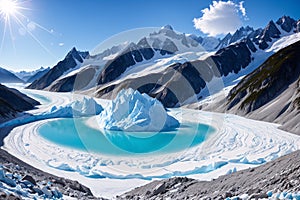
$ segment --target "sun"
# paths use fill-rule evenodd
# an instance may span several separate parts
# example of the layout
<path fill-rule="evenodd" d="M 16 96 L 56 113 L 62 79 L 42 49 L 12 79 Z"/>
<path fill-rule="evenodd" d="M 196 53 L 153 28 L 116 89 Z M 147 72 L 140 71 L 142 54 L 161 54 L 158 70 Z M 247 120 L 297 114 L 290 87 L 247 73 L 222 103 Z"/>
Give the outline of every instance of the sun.
<path fill-rule="evenodd" d="M 48 49 L 38 38 L 33 32 L 37 28 L 42 29 L 40 30 L 45 31 L 48 33 L 53 34 L 51 31 L 39 24 L 30 20 L 23 12 L 32 10 L 28 7 L 28 2 L 32 0 L 0 0 L 0 25 L 3 24 L 3 30 L 0 30 L 0 34 L 2 31 L 2 40 L 0 36 L 0 56 L 4 47 L 5 40 L 8 36 L 10 39 L 14 50 L 16 53 L 15 39 L 18 32 L 22 36 L 28 35 L 32 39 L 36 42 L 47 52 L 54 57 L 52 53 Z"/>
<path fill-rule="evenodd" d="M 18 6 L 17 1 L 13 0 L 0 0 L 0 13 L 4 18 L 8 18 L 10 16 L 15 15 L 18 11 Z"/>

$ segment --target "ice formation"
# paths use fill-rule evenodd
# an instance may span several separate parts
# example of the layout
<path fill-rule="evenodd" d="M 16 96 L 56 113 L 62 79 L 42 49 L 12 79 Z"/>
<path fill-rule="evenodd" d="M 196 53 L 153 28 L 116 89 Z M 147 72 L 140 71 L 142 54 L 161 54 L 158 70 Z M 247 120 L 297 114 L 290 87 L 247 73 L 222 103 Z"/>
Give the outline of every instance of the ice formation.
<path fill-rule="evenodd" d="M 50 112 L 44 114 L 46 115 L 50 115 L 56 117 L 81 117 L 94 115 L 98 115 L 103 110 L 102 106 L 97 103 L 94 99 L 90 98 L 86 98 L 84 97 L 82 101 L 77 100 L 65 106 L 59 107 L 53 106 L 50 111 Z"/>
<path fill-rule="evenodd" d="M 156 99 L 151 97 L 146 94 L 142 94 L 132 89 L 128 89 L 124 90 L 121 90 L 117 96 L 104 110 L 98 117 L 99 124 L 101 128 L 111 130 L 119 130 L 133 132 L 142 132 L 167 131 L 179 127 L 179 123 L 176 119 L 169 115 L 162 104 Z"/>
<path fill-rule="evenodd" d="M 49 111 L 46 111 L 38 114 L 30 115 L 31 116 L 26 115 L 22 117 L 14 119 L 4 123 L 0 124 L 0 129 L 1 127 L 10 126 L 15 126 L 33 122 L 36 121 L 55 118 L 64 118 L 83 117 L 97 115 L 103 111 L 103 110 L 102 106 L 97 103 L 94 99 L 90 98 L 83 98 L 83 100 L 81 101 L 77 100 L 66 105 L 62 106 L 53 105 Z"/>

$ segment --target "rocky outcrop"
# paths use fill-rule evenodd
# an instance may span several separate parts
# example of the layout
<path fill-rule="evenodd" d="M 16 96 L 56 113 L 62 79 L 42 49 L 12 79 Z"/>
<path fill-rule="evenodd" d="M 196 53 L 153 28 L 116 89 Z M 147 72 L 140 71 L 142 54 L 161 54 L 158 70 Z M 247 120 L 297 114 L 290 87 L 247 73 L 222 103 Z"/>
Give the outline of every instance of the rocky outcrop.
<path fill-rule="evenodd" d="M 61 61 L 43 76 L 37 80 L 36 80 L 26 88 L 31 89 L 44 89 L 47 87 L 56 80 L 67 71 L 77 66 L 77 63 L 82 63 L 84 58 L 85 58 L 90 55 L 89 54 L 88 52 L 79 52 L 74 48 L 73 48 L 62 61 Z"/>
<path fill-rule="evenodd" d="M 295 29 L 297 25 L 297 21 L 293 19 L 288 16 L 285 16 L 281 17 L 281 18 L 277 20 L 276 24 L 280 26 L 284 31 L 289 32 L 294 29 Z"/>
<path fill-rule="evenodd" d="M 250 51 L 246 41 L 243 41 L 239 43 L 217 51 L 215 55 L 211 57 L 215 64 L 219 70 L 221 76 L 226 76 L 230 73 L 232 72 L 237 73 L 243 68 L 247 67 L 248 65 L 251 61 L 251 51 Z"/>
<path fill-rule="evenodd" d="M 242 115 L 245 115 L 255 119 L 263 120 L 280 123 L 284 125 L 285 129 L 300 134 L 300 126 L 299 119 L 300 115 L 299 96 L 300 68 L 300 42 L 297 42 L 281 50 L 270 57 L 257 69 L 246 77 L 235 87 L 230 91 L 227 102 L 227 109 L 232 112 Z M 285 126 L 286 123 L 291 124 L 289 127 Z"/>
<path fill-rule="evenodd" d="M 32 109 L 37 105 L 40 103 L 14 89 L 9 88 L 0 84 L 0 117 L 5 119 L 10 117 L 13 116 L 19 112 L 27 111 L 28 110 Z M 2 120 L 0 118 L 0 123 L 3 119 Z"/>
<path fill-rule="evenodd" d="M 90 189 L 76 181 L 66 179 L 49 174 L 35 168 L 24 162 L 9 154 L 0 148 L 0 199 L 22 199 L 23 197 L 26 199 L 61 199 L 63 194 L 66 198 L 70 197 L 76 199 L 84 199 L 82 200 L 93 199 L 104 200 L 104 198 L 98 198 L 94 197 Z M 1 182 L 9 182 L 12 186 L 5 191 L 10 191 L 11 195 L 4 195 L 1 191 L 5 189 L 5 185 Z M 8 174 L 13 174 L 13 176 L 8 176 Z"/>
<path fill-rule="evenodd" d="M 264 30 L 261 33 L 258 37 L 253 38 L 253 40 L 258 46 L 259 44 L 259 48 L 263 50 L 267 49 L 269 47 L 268 42 L 272 42 L 272 39 L 276 39 L 280 38 L 281 33 L 276 26 L 273 20 L 271 20 Z"/>
<path fill-rule="evenodd" d="M 282 157 L 258 167 L 244 170 L 220 177 L 211 181 L 200 181 L 184 177 L 178 177 L 162 180 L 154 181 L 146 185 L 136 188 L 117 197 L 118 200 L 133 199 L 147 200 L 162 199 L 170 199 L 174 200 L 185 199 L 225 199 L 229 197 L 236 197 L 233 199 L 258 199 L 270 197 L 274 195 L 274 199 L 276 199 L 276 192 L 279 197 L 281 192 L 288 191 L 295 194 L 299 191 L 300 156 L 300 151 L 295 152 Z M 243 194 L 244 198 L 240 198 Z"/>

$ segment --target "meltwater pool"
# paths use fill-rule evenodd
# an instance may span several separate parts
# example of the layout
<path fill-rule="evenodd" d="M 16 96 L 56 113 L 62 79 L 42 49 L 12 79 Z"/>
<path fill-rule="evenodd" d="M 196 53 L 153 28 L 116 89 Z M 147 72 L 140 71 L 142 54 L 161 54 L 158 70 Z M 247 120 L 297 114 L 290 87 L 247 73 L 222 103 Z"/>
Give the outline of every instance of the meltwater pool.
<path fill-rule="evenodd" d="M 86 123 L 87 118 L 74 118 L 70 119 L 59 119 L 47 122 L 39 128 L 39 134 L 44 138 L 56 144 L 75 149 L 85 151 L 102 154 L 117 156 L 133 156 L 170 153 L 182 151 L 200 144 L 210 135 L 215 132 L 214 128 L 205 124 L 189 123 L 182 123 L 180 127 L 175 130 L 170 131 L 153 133 L 154 132 L 127 132 L 119 131 L 99 130 L 89 127 Z"/>

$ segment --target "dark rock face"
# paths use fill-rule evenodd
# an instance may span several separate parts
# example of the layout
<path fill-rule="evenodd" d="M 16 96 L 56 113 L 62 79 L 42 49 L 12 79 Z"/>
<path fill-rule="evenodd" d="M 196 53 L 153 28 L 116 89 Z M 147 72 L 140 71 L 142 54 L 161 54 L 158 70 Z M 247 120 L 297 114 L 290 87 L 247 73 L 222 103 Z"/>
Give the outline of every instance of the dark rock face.
<path fill-rule="evenodd" d="M 144 60 L 150 60 L 154 55 L 154 50 L 159 50 L 159 46 L 161 41 L 159 39 L 154 41 L 153 43 L 154 49 L 150 46 L 146 38 L 142 38 L 137 44 L 132 43 L 124 50 L 122 54 L 118 56 L 114 59 L 109 61 L 105 66 L 103 70 L 98 79 L 98 85 L 104 84 L 106 83 L 114 80 L 127 70 L 126 69 Z"/>
<path fill-rule="evenodd" d="M 14 89 L 9 88 L 0 84 L 0 116 L 5 118 L 6 117 L 16 114 L 18 112 L 26 111 L 32 109 L 37 105 L 40 103 Z"/>
<path fill-rule="evenodd" d="M 241 69 L 246 67 L 251 61 L 251 54 L 245 41 L 243 41 L 238 44 L 229 46 L 229 47 L 217 51 L 216 55 L 212 56 L 212 59 L 215 63 L 221 75 L 227 76 L 230 72 L 238 73 Z"/>
<path fill-rule="evenodd" d="M 292 83 L 299 79 L 300 75 L 300 41 L 281 50 L 272 56 L 256 70 L 247 76 L 234 88 L 230 92 L 228 99 L 228 110 L 240 103 L 239 109 L 243 110 L 246 114 L 259 108 L 269 102 L 281 93 Z"/>
<path fill-rule="evenodd" d="M 169 67 L 162 73 L 155 74 L 151 74 L 141 77 L 133 79 L 128 79 L 124 81 L 117 85 L 112 85 L 105 87 L 100 88 L 97 92 L 98 97 L 104 96 L 110 94 L 107 98 L 114 98 L 119 91 L 124 88 L 131 88 L 139 90 L 141 92 L 149 94 L 149 95 L 158 99 L 167 107 L 173 107 L 180 103 L 181 103 L 189 97 L 195 94 L 195 90 L 199 91 L 205 86 L 205 82 L 201 78 L 200 74 L 191 63 L 186 63 L 184 64 L 176 64 Z"/>
<path fill-rule="evenodd" d="M 246 44 L 248 47 L 252 52 L 256 52 L 257 50 L 257 49 L 253 43 L 249 38 L 249 37 L 245 39 L 242 41 L 246 42 Z"/>
<path fill-rule="evenodd" d="M 94 76 L 94 75 L 96 72 L 96 70 L 92 67 L 88 68 L 87 68 L 74 75 L 61 79 L 52 84 L 49 89 L 51 91 L 60 92 L 64 92 L 77 91 L 82 89 L 86 87 L 90 82 Z"/>
<path fill-rule="evenodd" d="M 100 75 L 98 83 L 99 85 L 104 84 L 113 80 L 120 76 L 123 72 L 125 72 L 128 67 L 132 66 L 136 63 L 134 59 L 134 55 L 138 55 L 136 56 L 138 57 L 142 55 L 137 51 L 139 50 L 134 50 L 132 51 L 128 51 L 120 56 L 119 56 L 113 60 L 108 62 L 105 66 L 101 74 Z"/>
<path fill-rule="evenodd" d="M 276 24 L 278 24 L 284 31 L 289 32 L 293 29 L 296 28 L 296 24 L 297 22 L 293 19 L 288 16 L 283 16 L 283 17 L 277 20 Z"/>
<path fill-rule="evenodd" d="M 154 52 L 152 48 L 148 43 L 146 39 L 147 38 L 144 38 L 140 40 L 137 44 L 137 46 L 141 54 L 143 55 L 144 59 L 148 60 L 152 58 L 154 56 Z"/>
<path fill-rule="evenodd" d="M 278 29 L 273 21 L 270 21 L 266 28 L 263 31 L 258 38 L 254 38 L 255 43 L 258 44 L 260 49 L 264 50 L 269 47 L 268 46 L 267 42 L 271 42 L 272 40 L 272 38 L 279 38 L 281 33 Z"/>
<path fill-rule="evenodd" d="M 81 63 L 83 62 L 83 58 L 85 58 L 90 54 L 87 52 L 78 52 L 74 47 L 67 55 L 63 61 L 61 61 L 43 76 L 35 81 L 30 85 L 26 88 L 31 89 L 43 89 L 47 87 L 62 75 L 63 75 L 64 72 L 77 66 L 76 60 Z"/>

